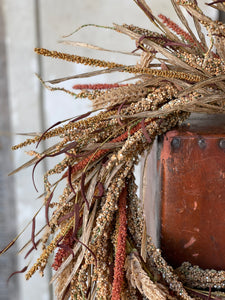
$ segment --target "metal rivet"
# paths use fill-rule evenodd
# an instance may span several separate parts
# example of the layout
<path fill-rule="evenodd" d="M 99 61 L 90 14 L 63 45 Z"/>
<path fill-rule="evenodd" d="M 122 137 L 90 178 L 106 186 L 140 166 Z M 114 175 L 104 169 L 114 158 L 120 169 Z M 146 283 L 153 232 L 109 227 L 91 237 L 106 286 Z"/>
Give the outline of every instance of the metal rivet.
<path fill-rule="evenodd" d="M 201 138 L 198 140 L 198 144 L 201 149 L 204 149 L 206 147 L 206 143 L 205 139 Z"/>
<path fill-rule="evenodd" d="M 225 139 L 220 139 L 219 142 L 219 146 L 221 149 L 225 149 Z"/>
<path fill-rule="evenodd" d="M 180 147 L 181 143 L 181 139 L 177 137 L 173 138 L 171 142 L 171 145 L 174 149 L 178 149 Z"/>

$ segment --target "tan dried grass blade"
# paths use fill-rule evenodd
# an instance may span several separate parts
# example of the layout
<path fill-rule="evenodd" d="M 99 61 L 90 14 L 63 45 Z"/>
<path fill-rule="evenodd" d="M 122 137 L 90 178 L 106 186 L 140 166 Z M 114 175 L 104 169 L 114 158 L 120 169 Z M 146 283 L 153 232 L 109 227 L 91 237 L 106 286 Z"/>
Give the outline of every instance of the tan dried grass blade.
<path fill-rule="evenodd" d="M 84 244 L 87 244 L 90 236 L 91 231 L 95 217 L 97 206 L 97 201 L 96 201 L 92 212 L 90 215 L 90 216 L 86 229 L 83 233 L 80 239 Z M 84 254 L 86 250 L 80 243 L 77 243 L 73 250 L 75 256 L 77 254 L 81 247 L 83 247 L 82 249 L 83 249 L 78 258 L 76 262 L 72 273 L 70 277 L 70 278 L 67 279 L 67 285 L 64 290 L 65 290 L 72 278 L 79 268 L 83 258 Z M 72 260 L 73 258 L 71 254 L 62 264 L 58 270 L 56 272 L 52 278 L 50 282 L 51 283 L 53 283 L 56 279 L 69 264 Z M 63 295 L 63 290 L 62 293 Z"/>
<path fill-rule="evenodd" d="M 27 240 L 29 241 L 18 250 L 18 254 L 21 254 L 25 249 L 31 242 L 31 238 L 30 240 Z M 45 228 L 46 230 L 47 225 L 48 224 L 44 225 L 36 234 L 35 232 L 35 237 L 37 237 Z"/>
<path fill-rule="evenodd" d="M 214 5 L 210 6 L 214 8 L 225 12 L 225 4 L 221 3 L 216 4 L 218 5 Z"/>
<path fill-rule="evenodd" d="M 122 54 L 136 56 L 140 56 L 140 54 L 136 53 L 128 52 L 124 51 L 114 50 L 107 49 L 91 44 L 80 42 L 71 41 L 65 40 L 67 41 L 60 41 L 58 42 L 66 45 L 70 45 L 76 47 L 82 47 L 91 49 L 100 51 L 104 51 L 113 53 L 117 53 Z"/>
<path fill-rule="evenodd" d="M 114 28 L 109 26 L 100 25 L 94 24 L 86 24 L 82 25 L 74 30 L 73 32 L 67 35 L 61 36 L 64 38 L 66 38 L 74 34 L 82 29 L 86 27 L 93 27 L 107 29 L 114 30 Z"/>
<path fill-rule="evenodd" d="M 65 283 L 64 287 L 61 291 L 59 295 L 59 298 L 63 298 L 62 297 L 64 293 L 80 266 L 84 257 L 85 252 L 88 251 L 88 250 L 81 245 L 82 249 L 82 250 L 77 259 L 76 260 L 75 264 L 71 273 L 67 279 Z M 95 204 L 95 205 L 90 217 L 86 230 L 82 235 L 82 240 L 81 240 L 84 244 L 88 244 L 88 242 L 93 224 L 95 217 L 97 205 L 97 200 Z"/>
<path fill-rule="evenodd" d="M 20 133 L 16 133 L 4 131 L 0 131 L 0 136 L 16 136 L 14 135 L 23 136 L 31 136 L 35 137 L 37 136 L 41 136 L 41 133 L 39 132 L 34 132 Z"/>
<path fill-rule="evenodd" d="M 202 81 L 198 83 L 196 83 L 185 89 L 178 95 L 180 97 L 188 94 L 194 91 L 196 91 L 201 88 L 202 88 L 207 85 L 214 84 L 221 81 L 225 80 L 225 75 L 217 75 L 219 76 L 209 78 Z"/>
<path fill-rule="evenodd" d="M 59 78 L 51 80 L 44 81 L 53 84 L 55 84 L 63 82 L 69 80 L 81 78 L 85 78 L 92 77 L 103 74 L 110 73 L 123 70 L 125 68 L 121 67 L 115 67 L 117 68 L 106 69 L 94 71 L 84 73 L 70 76 Z"/>
<path fill-rule="evenodd" d="M 111 172 L 112 173 L 109 173 L 105 181 L 105 182 L 104 186 L 106 190 L 107 190 L 113 178 L 119 170 L 123 167 L 124 163 L 121 163 L 115 167 L 114 168 Z"/>
<path fill-rule="evenodd" d="M 208 48 L 206 42 L 206 40 L 204 34 L 203 34 L 201 29 L 201 25 L 196 17 L 193 17 L 194 22 L 196 29 L 197 32 L 202 44 L 206 50 Z"/>
<path fill-rule="evenodd" d="M 175 41 L 179 42 L 180 41 L 178 37 L 171 31 L 155 16 L 151 18 L 153 15 L 152 11 L 145 1 L 146 0 L 134 0 L 145 13 L 153 23 L 156 27 L 157 27 L 163 32 L 164 32 L 167 37 L 168 38 Z"/>
<path fill-rule="evenodd" d="M 147 299 L 154 300 L 158 300 L 177 299 L 175 298 L 167 298 L 170 297 L 168 291 L 167 293 L 158 286 L 152 282 L 146 272 L 142 269 L 140 261 L 134 253 L 130 253 L 126 260 L 125 264 L 126 276 L 128 281 L 130 282 L 133 287 L 138 289 L 142 295 L 143 295 L 148 298 Z"/>
<path fill-rule="evenodd" d="M 39 213 L 44 206 L 44 204 L 41 205 L 41 206 L 36 212 L 31 219 L 20 232 L 7 246 L 3 248 L 4 249 L 0 251 L 0 256 L 5 253 L 8 249 L 10 249 L 13 244 L 14 246 L 14 244 L 19 238 L 26 230 L 32 222 L 33 218 L 35 218 Z"/>
<path fill-rule="evenodd" d="M 88 187 L 87 194 L 86 193 L 87 200 L 89 204 L 90 208 L 93 200 L 94 200 L 93 198 L 96 187 L 97 182 L 99 173 L 99 168 L 98 171 L 98 172 L 95 173 Z M 84 230 L 86 229 L 86 225 L 88 220 L 89 215 L 89 211 L 87 205 L 84 206 L 83 219 L 83 225 L 82 225 Z"/>
<path fill-rule="evenodd" d="M 180 104 L 179 102 L 174 102 L 180 99 L 171 100 L 174 105 L 172 105 L 174 106 L 170 108 L 169 109 L 167 104 L 157 111 L 148 111 L 135 114 L 129 117 L 130 118 L 150 118 L 157 117 L 166 116 L 176 111 L 182 110 L 180 111 L 194 112 L 196 103 L 197 104 L 206 103 L 216 102 L 221 100 L 221 95 L 208 95 L 210 96 L 205 96 L 192 101 L 188 102 L 184 104 Z M 127 117 L 123 115 L 122 117 L 127 119 Z"/>
<path fill-rule="evenodd" d="M 117 142 L 115 143 L 106 143 L 103 145 L 100 143 L 92 143 L 88 145 L 88 146 L 83 149 L 86 150 L 92 150 L 96 149 L 96 147 L 99 149 L 113 149 L 121 147 L 123 147 L 121 146 L 125 143 L 123 142 Z"/>
<path fill-rule="evenodd" d="M 14 175 L 16 173 L 22 170 L 23 169 L 28 167 L 36 163 L 36 162 L 40 159 L 36 157 L 28 161 L 8 174 L 8 176 Z M 55 144 L 47 149 L 40 154 L 42 155 L 48 154 L 56 148 L 59 143 L 58 143 L 56 144 Z"/>
<path fill-rule="evenodd" d="M 196 37 L 192 30 L 191 29 L 188 23 L 181 10 L 179 6 L 176 2 L 175 0 L 171 0 L 171 1 L 178 16 L 182 23 L 186 28 L 193 39 L 195 41 L 196 45 L 200 51 L 201 53 L 203 50 L 201 46 L 200 46 L 199 42 Z M 206 48 L 205 51 L 206 53 Z"/>
<path fill-rule="evenodd" d="M 141 256 L 144 262 L 146 262 L 147 256 L 146 245 L 147 247 L 147 234 L 146 221 L 144 217 L 143 231 L 142 233 L 141 248 Z"/>
<path fill-rule="evenodd" d="M 185 9 L 189 12 L 195 17 L 199 20 L 202 21 L 207 24 L 214 23 L 214 21 L 212 19 L 198 11 L 193 8 L 194 7 L 189 6 L 185 6 Z M 173 1 L 175 0 L 171 0 Z"/>
<path fill-rule="evenodd" d="M 157 51 L 159 52 L 167 58 L 169 63 L 190 71 L 201 76 L 202 76 L 202 73 L 194 68 L 185 63 L 161 46 L 148 39 L 144 39 L 143 42 L 147 45 L 151 46 L 152 47 Z M 138 34 L 133 32 L 130 30 L 120 25 L 115 24 L 116 29 L 118 29 L 118 31 L 125 34 L 138 41 L 141 37 L 142 36 Z"/>

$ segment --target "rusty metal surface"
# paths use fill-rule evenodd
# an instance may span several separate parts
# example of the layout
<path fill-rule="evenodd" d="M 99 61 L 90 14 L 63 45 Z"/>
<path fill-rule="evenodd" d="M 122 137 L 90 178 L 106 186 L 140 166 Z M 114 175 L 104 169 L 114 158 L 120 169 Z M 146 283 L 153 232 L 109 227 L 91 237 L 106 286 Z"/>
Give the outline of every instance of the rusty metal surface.
<path fill-rule="evenodd" d="M 160 160 L 161 160 L 161 247 L 164 257 L 175 267 L 179 266 L 182 262 L 187 261 L 198 265 L 203 268 L 225 269 L 225 263 L 225 182 L 225 120 L 221 119 L 214 122 L 210 122 L 204 121 L 200 124 L 195 124 L 185 128 L 168 132 L 164 137 Z"/>

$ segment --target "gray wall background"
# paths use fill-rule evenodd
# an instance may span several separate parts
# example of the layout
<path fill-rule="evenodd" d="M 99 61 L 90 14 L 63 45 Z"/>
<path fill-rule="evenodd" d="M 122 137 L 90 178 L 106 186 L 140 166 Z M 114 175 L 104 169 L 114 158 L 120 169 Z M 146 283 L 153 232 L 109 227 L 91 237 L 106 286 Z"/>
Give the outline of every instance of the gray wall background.
<path fill-rule="evenodd" d="M 0 0 L 0 135 L 0 206 L 0 246 L 5 244 L 30 221 L 36 211 L 42 204 L 32 184 L 31 175 L 31 169 L 26 169 L 12 178 L 7 178 L 7 173 L 13 168 L 17 167 L 29 159 L 24 152 L 30 147 L 11 153 L 9 147 L 24 140 L 24 136 L 7 135 L 6 132 L 18 133 L 31 132 L 39 132 L 56 122 L 85 112 L 90 106 L 89 101 L 76 102 L 73 98 L 60 92 L 51 92 L 43 90 L 34 73 L 39 73 L 46 80 L 89 71 L 91 68 L 60 61 L 39 57 L 33 52 L 33 47 L 42 47 L 50 49 L 110 60 L 127 64 L 132 64 L 136 62 L 136 58 L 131 56 L 113 54 L 85 49 L 75 48 L 56 43 L 62 35 L 70 33 L 79 26 L 88 23 L 93 23 L 101 25 L 110 25 L 114 22 L 120 24 L 124 23 L 133 24 L 147 28 L 154 29 L 145 15 L 135 4 L 133 0 L 63 0 L 24 0 L 20 1 L 6 0 Z M 27 263 L 23 261 L 23 255 L 18 257 L 17 266 L 14 258 L 9 254 L 0 257 L 0 300 L 16 299 L 23 300 L 48 300 L 53 299 L 52 288 L 48 283 L 51 273 L 47 270 L 44 279 L 40 278 L 39 274 L 35 274 L 27 283 L 22 275 L 17 276 L 6 288 L 5 281 L 9 273 L 22 268 Z M 118 50 L 131 51 L 135 48 L 135 44 L 126 37 L 108 30 L 93 28 L 87 28 L 67 39 L 95 44 L 107 48 Z M 153 11 L 157 14 L 161 12 L 172 19 L 177 20 L 169 0 L 152 0 L 147 2 L 151 5 Z M 120 74 L 116 73 L 109 76 L 103 75 L 95 78 L 94 82 L 117 82 L 125 77 Z M 37 168 L 36 179 L 39 190 L 43 190 L 42 176 L 48 164 L 43 164 Z M 30 226 L 11 252 L 14 253 L 16 248 L 19 249 L 30 236 Z M 76 83 L 91 82 L 92 79 L 86 80 L 69 81 L 65 86 L 69 88 Z M 44 223 L 44 213 L 41 213 L 37 221 L 40 225 Z M 215 10 L 206 7 L 210 15 L 215 16 Z M 205 1 L 199 0 L 202 7 Z M 34 261 L 38 255 L 33 255 Z"/>

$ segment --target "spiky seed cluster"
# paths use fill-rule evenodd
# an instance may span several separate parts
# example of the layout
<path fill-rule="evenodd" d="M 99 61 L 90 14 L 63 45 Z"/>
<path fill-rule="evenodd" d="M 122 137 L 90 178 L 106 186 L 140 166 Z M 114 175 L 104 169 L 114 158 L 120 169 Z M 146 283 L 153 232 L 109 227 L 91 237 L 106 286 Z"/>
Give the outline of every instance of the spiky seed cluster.
<path fill-rule="evenodd" d="M 72 55 L 55 51 L 50 51 L 46 49 L 42 48 L 35 48 L 35 52 L 38 54 L 45 56 L 51 57 L 53 58 L 65 60 L 65 61 L 78 63 L 91 66 L 106 68 L 114 68 L 123 67 L 123 65 L 121 64 L 112 63 L 103 61 L 101 60 L 84 57 L 76 55 Z"/>

